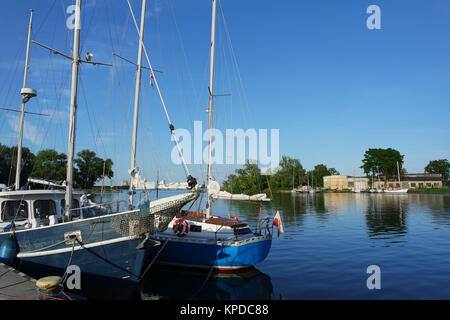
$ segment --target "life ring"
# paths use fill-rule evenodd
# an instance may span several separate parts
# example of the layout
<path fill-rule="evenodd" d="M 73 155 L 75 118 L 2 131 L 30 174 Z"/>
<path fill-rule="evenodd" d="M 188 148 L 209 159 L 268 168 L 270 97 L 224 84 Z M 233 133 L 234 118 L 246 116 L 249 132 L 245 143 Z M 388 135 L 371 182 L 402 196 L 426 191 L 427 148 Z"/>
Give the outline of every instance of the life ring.
<path fill-rule="evenodd" d="M 179 219 L 175 221 L 173 225 L 173 232 L 179 237 L 185 237 L 189 232 L 189 225 L 187 221 L 180 219 Z"/>
<path fill-rule="evenodd" d="M 233 219 L 237 221 L 239 221 L 238 217 L 234 215 L 233 216 L 232 214 L 231 219 Z"/>

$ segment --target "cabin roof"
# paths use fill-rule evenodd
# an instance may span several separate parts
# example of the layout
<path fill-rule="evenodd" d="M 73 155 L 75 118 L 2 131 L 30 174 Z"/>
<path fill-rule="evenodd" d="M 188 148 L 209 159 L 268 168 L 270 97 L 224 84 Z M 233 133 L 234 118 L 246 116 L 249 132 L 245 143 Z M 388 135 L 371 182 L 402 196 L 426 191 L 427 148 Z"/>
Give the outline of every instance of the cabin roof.
<path fill-rule="evenodd" d="M 64 196 L 66 191 L 62 190 L 20 190 L 18 191 L 8 191 L 0 192 L 0 199 L 4 198 L 8 199 L 15 198 L 19 198 L 19 197 L 24 199 L 26 198 L 40 196 L 48 196 L 46 195 L 55 196 Z M 75 196 L 82 196 L 84 193 L 80 191 L 74 191 L 73 194 Z"/>

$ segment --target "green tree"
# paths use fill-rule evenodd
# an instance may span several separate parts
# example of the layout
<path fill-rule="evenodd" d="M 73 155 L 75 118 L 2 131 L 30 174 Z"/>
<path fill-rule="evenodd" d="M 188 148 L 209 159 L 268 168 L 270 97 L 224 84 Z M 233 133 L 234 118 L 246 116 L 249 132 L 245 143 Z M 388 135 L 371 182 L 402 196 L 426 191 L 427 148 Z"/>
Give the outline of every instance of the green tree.
<path fill-rule="evenodd" d="M 223 183 L 223 188 L 229 192 L 234 193 L 242 193 L 250 195 L 260 193 L 268 187 L 267 181 L 263 175 L 261 175 L 261 171 L 257 164 L 251 163 L 247 161 L 243 168 L 235 170 L 235 174 L 230 174 L 227 178 Z"/>
<path fill-rule="evenodd" d="M 282 156 L 278 169 L 271 179 L 272 183 L 272 187 L 277 188 L 281 188 L 292 187 L 294 182 L 294 187 L 303 184 L 306 180 L 306 171 L 301 164 L 299 159 L 295 159 L 287 156 Z"/>
<path fill-rule="evenodd" d="M 75 186 L 83 188 L 91 189 L 94 185 L 103 175 L 103 168 L 105 165 L 105 177 L 111 178 L 115 175 L 112 170 L 113 163 L 111 159 L 104 160 L 96 156 L 95 152 L 88 150 L 83 150 L 77 154 L 77 158 L 74 159 L 74 163 L 75 163 L 77 167 L 74 171 Z"/>
<path fill-rule="evenodd" d="M 37 178 L 48 179 L 54 180 L 61 181 L 66 179 L 67 157 L 64 153 L 58 154 L 55 150 L 47 149 L 48 150 L 43 150 L 38 153 L 34 160 L 34 168 L 32 172 L 32 176 Z"/>
<path fill-rule="evenodd" d="M 376 175 L 383 174 L 386 182 L 388 178 L 397 176 L 397 169 L 396 165 L 398 161 L 401 170 L 403 162 L 404 155 L 401 155 L 399 151 L 391 148 L 385 149 L 377 148 L 379 149 L 369 149 L 365 152 L 363 160 L 362 159 L 363 164 L 361 167 L 369 178 Z"/>
<path fill-rule="evenodd" d="M 440 160 L 436 160 L 430 161 L 428 165 L 425 168 L 425 172 L 430 173 L 437 173 L 442 174 L 443 183 L 444 182 L 447 186 L 450 174 L 450 164 L 448 160 L 446 159 L 442 159 Z"/>
<path fill-rule="evenodd" d="M 12 185 L 15 181 L 15 177 L 17 157 L 17 146 L 10 147 L 0 144 L 0 183 L 3 183 L 7 185 Z M 20 178 L 22 186 L 30 176 L 31 172 L 33 169 L 33 163 L 35 156 L 28 148 L 22 147 L 21 171 Z"/>
<path fill-rule="evenodd" d="M 316 187 L 322 187 L 324 186 L 323 181 L 323 177 L 326 176 L 335 175 L 339 175 L 339 172 L 334 168 L 327 168 L 327 166 L 323 164 L 319 164 L 314 167 L 314 170 L 308 172 L 308 173 L 310 177 L 310 180 L 312 176 L 314 180 L 314 184 L 311 180 L 310 184 L 315 186 Z"/>

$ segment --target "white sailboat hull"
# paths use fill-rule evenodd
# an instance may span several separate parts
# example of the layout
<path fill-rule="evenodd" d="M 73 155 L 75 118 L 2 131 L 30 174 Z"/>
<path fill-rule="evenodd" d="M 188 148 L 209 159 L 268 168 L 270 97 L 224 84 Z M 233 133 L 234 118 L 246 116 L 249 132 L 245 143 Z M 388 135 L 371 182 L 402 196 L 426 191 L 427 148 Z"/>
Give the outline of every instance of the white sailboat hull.
<path fill-rule="evenodd" d="M 403 189 L 396 189 L 388 190 L 384 190 L 384 193 L 397 194 L 405 194 L 409 191 L 408 190 L 407 188 Z"/>

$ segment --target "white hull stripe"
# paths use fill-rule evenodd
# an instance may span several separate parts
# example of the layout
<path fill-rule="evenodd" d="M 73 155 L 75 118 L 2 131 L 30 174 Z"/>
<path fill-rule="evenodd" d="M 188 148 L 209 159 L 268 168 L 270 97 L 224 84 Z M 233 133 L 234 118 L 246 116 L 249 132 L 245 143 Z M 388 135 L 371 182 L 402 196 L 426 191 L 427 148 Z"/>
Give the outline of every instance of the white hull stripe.
<path fill-rule="evenodd" d="M 252 243 L 259 242 L 267 240 L 271 240 L 271 237 L 265 236 L 261 236 L 244 239 L 238 240 L 239 241 L 233 240 L 221 240 L 194 238 L 178 238 L 173 236 L 169 236 L 160 234 L 161 235 L 154 235 L 150 237 L 156 240 L 163 241 L 167 240 L 169 238 L 170 241 L 175 242 L 189 244 L 187 243 L 194 244 L 202 244 L 214 246 L 222 246 L 237 247 Z"/>
<path fill-rule="evenodd" d="M 20 253 L 16 256 L 19 258 L 23 258 L 36 257 L 51 255 L 64 253 L 72 251 L 72 245 L 68 245 L 68 247 L 67 248 L 51 250 L 43 251 L 29 253 L 23 252 L 25 253 Z M 120 242 L 132 240 L 136 239 L 136 237 L 120 237 L 122 238 L 118 238 L 104 241 L 96 242 L 88 244 L 84 244 L 85 249 L 86 248 L 92 248 L 100 246 L 107 245 Z M 74 251 L 83 250 L 83 247 L 82 247 L 78 245 L 74 247 Z"/>

